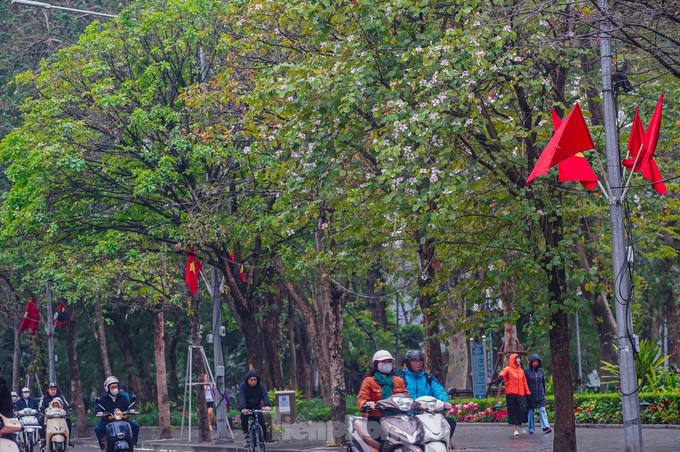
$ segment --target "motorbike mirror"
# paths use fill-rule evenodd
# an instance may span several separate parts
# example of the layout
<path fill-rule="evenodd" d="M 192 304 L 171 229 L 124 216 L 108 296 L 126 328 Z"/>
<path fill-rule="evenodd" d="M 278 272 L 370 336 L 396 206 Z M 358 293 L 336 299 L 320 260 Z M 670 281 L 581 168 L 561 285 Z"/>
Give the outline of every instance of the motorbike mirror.
<path fill-rule="evenodd" d="M 132 395 L 131 398 L 131 402 L 136 402 L 137 398 L 137 396 L 136 395 Z"/>

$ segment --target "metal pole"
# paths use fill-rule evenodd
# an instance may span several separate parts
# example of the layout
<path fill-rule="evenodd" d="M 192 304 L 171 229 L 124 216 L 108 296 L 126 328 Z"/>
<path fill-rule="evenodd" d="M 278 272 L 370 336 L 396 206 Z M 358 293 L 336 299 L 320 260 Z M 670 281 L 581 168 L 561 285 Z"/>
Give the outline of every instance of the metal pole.
<path fill-rule="evenodd" d="M 48 359 L 49 377 L 50 383 L 57 383 L 56 379 L 55 360 L 54 326 L 53 320 L 52 301 L 51 283 L 48 281 L 46 284 L 47 316 L 46 323 L 46 327 L 48 342 Z"/>
<path fill-rule="evenodd" d="M 602 15 L 600 26 L 600 43 L 605 129 L 605 139 L 607 163 L 607 178 L 612 194 L 610 201 L 610 222 L 612 247 L 613 281 L 617 328 L 620 374 L 620 387 L 622 398 L 622 406 L 625 452 L 640 452 L 643 450 L 634 355 L 634 340 L 630 304 L 631 291 L 626 250 L 626 239 L 624 226 L 620 155 L 619 154 L 615 101 L 612 83 L 611 25 L 607 19 L 608 7 L 607 0 L 599 0 L 599 5 Z"/>
<path fill-rule="evenodd" d="M 221 327 L 222 323 L 221 310 L 220 283 L 218 276 L 216 267 L 212 264 L 211 269 L 211 291 L 213 307 L 212 314 L 212 323 L 214 362 L 217 393 L 217 400 L 215 400 L 215 415 L 217 427 L 217 438 L 222 440 L 229 439 L 233 440 L 233 436 L 228 436 L 229 427 L 227 418 L 226 399 L 223 395 L 225 394 L 225 372 L 224 359 L 221 338 Z"/>
<path fill-rule="evenodd" d="M 106 17 L 113 18 L 117 17 L 117 15 L 85 10 L 71 8 L 52 5 L 48 3 L 38 2 L 27 0 L 12 0 L 11 4 L 12 3 L 21 4 L 31 6 L 41 7 L 47 9 L 53 9 L 84 14 L 100 16 Z"/>
<path fill-rule="evenodd" d="M 399 294 L 396 294 L 395 299 L 395 305 L 396 303 L 395 310 L 396 323 L 395 328 L 395 359 L 399 359 L 399 303 Z"/>
<path fill-rule="evenodd" d="M 577 355 L 578 373 L 578 377 L 579 385 L 582 386 L 583 382 L 582 361 L 581 348 L 580 335 L 579 316 L 578 312 L 575 312 L 575 321 L 576 337 Z"/>

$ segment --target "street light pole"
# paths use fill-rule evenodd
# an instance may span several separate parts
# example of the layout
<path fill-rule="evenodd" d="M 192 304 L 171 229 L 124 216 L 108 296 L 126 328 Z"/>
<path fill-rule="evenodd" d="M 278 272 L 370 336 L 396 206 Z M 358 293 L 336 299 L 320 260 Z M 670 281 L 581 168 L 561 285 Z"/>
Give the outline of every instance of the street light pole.
<path fill-rule="evenodd" d="M 27 0 L 12 0 L 11 3 L 14 4 L 21 4 L 31 6 L 41 7 L 45 9 L 52 9 L 85 14 L 113 18 L 117 17 L 117 15 L 98 12 L 86 10 L 77 9 L 52 5 L 48 3 L 38 2 Z"/>
<path fill-rule="evenodd" d="M 600 23 L 600 40 L 602 91 L 604 110 L 607 178 L 611 191 L 609 215 L 610 221 L 612 251 L 614 304 L 616 313 L 622 406 L 625 452 L 639 452 L 643 451 L 636 372 L 634 357 L 636 351 L 636 341 L 633 335 L 631 311 L 631 287 L 628 269 L 629 260 L 626 251 L 626 242 L 622 203 L 623 203 L 623 191 L 616 119 L 616 112 L 611 70 L 612 64 L 611 41 L 611 25 L 607 17 L 608 9 L 608 0 L 599 0 L 599 5 L 602 16 Z"/>

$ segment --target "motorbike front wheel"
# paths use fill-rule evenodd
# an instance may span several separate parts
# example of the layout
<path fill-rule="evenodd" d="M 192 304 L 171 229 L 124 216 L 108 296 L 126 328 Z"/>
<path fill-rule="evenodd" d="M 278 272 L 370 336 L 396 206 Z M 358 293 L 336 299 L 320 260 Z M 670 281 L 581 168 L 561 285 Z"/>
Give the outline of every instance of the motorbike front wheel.
<path fill-rule="evenodd" d="M 130 443 L 128 444 L 130 444 L 128 449 L 114 449 L 115 446 L 116 445 L 110 442 L 109 443 L 111 444 L 107 445 L 107 452 L 115 452 L 123 451 L 130 452 L 134 452 L 134 446 Z"/>
<path fill-rule="evenodd" d="M 50 452 L 65 452 L 65 446 L 63 442 L 52 442 L 50 448 Z"/>

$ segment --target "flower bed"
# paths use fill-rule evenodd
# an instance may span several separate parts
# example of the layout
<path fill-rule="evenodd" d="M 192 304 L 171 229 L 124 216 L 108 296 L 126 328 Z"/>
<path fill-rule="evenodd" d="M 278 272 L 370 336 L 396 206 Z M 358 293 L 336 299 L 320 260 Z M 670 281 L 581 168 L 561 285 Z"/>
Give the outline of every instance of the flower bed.
<path fill-rule="evenodd" d="M 583 394 L 574 395 L 574 411 L 576 424 L 622 424 L 622 409 L 621 396 L 617 394 Z M 680 391 L 671 392 L 643 393 L 639 395 L 640 403 L 640 416 L 642 424 L 680 424 Z M 457 399 L 450 401 L 454 405 L 450 413 L 459 422 L 507 422 L 507 411 L 504 399 L 487 399 L 465 400 Z M 546 407 L 551 422 L 554 422 L 554 397 L 548 396 L 546 400 Z"/>

